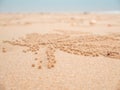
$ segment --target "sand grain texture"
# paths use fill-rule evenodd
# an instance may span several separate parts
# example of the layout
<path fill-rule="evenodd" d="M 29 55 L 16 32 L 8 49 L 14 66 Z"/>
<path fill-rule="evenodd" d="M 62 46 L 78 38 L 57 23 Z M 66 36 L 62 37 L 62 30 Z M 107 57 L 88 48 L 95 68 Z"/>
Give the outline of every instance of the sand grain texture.
<path fill-rule="evenodd" d="M 120 33 L 120 15 L 118 14 L 63 14 L 45 14 L 37 13 L 35 14 L 0 14 L 0 73 L 0 90 L 119 90 L 120 88 Z"/>

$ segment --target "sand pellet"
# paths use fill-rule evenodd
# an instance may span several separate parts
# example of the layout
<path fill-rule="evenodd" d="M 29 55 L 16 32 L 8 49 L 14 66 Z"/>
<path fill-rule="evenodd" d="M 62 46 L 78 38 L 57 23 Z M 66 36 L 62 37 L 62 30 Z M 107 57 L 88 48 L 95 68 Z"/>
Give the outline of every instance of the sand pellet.
<path fill-rule="evenodd" d="M 39 66 L 38 65 L 38 69 L 41 69 L 43 67 Z"/>
<path fill-rule="evenodd" d="M 35 64 L 32 64 L 32 67 L 35 67 Z"/>
<path fill-rule="evenodd" d="M 7 52 L 6 48 L 2 48 L 2 52 L 5 53 Z"/>
<path fill-rule="evenodd" d="M 38 58 L 35 58 L 35 60 L 38 60 Z"/>

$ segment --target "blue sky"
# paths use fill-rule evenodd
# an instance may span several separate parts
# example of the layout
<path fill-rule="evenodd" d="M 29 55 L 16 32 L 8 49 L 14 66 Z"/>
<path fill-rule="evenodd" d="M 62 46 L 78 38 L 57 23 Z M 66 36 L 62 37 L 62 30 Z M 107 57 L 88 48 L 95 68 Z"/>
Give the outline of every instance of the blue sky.
<path fill-rule="evenodd" d="M 0 12 L 75 12 L 92 11 L 120 11 L 120 0 L 0 0 Z"/>

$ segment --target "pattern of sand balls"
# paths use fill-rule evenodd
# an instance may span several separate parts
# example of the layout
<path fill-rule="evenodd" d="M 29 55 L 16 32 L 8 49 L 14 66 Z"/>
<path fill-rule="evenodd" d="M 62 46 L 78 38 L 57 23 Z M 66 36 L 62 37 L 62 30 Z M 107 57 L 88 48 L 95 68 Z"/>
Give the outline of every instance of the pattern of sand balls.
<path fill-rule="evenodd" d="M 78 55 L 89 56 L 97 57 L 101 55 L 102 56 L 103 56 L 116 59 L 120 59 L 120 34 L 113 34 L 101 36 L 99 35 L 83 35 L 79 34 L 75 36 L 72 34 L 46 34 L 42 35 L 37 33 L 33 33 L 31 34 L 27 34 L 26 37 L 17 39 L 19 40 L 3 41 L 4 43 L 8 43 L 12 45 L 16 45 L 24 47 L 26 47 L 26 50 L 23 50 L 24 53 L 31 52 L 35 54 L 35 55 L 39 55 L 39 52 L 40 48 L 46 47 L 46 50 L 47 64 L 46 64 L 48 69 L 55 67 L 56 60 L 55 55 L 55 53 L 57 49 L 62 51 L 65 52 L 72 54 Z M 32 67 L 37 67 L 39 69 L 43 68 L 42 67 L 42 62 L 39 57 L 37 57 L 33 59 L 40 64 L 38 65 L 32 64 Z M 4 48 L 1 50 L 4 52 L 6 52 L 6 49 Z"/>
<path fill-rule="evenodd" d="M 35 58 L 35 60 L 37 63 L 36 67 L 39 69 L 43 68 L 42 67 L 41 63 L 42 65 L 42 61 L 37 58 Z"/>
<path fill-rule="evenodd" d="M 54 65 L 56 61 L 55 62 L 55 57 L 54 52 L 55 54 L 55 48 L 51 45 L 50 44 L 47 48 L 46 52 L 48 63 L 47 67 L 50 69 L 50 68 L 54 67 Z"/>

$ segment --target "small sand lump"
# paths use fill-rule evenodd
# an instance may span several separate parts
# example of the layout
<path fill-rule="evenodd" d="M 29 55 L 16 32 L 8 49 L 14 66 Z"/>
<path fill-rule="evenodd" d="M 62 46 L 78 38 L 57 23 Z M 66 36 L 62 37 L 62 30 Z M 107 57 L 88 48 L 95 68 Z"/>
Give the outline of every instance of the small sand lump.
<path fill-rule="evenodd" d="M 6 48 L 2 48 L 2 52 L 5 53 L 7 52 Z"/>

